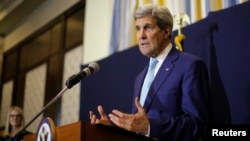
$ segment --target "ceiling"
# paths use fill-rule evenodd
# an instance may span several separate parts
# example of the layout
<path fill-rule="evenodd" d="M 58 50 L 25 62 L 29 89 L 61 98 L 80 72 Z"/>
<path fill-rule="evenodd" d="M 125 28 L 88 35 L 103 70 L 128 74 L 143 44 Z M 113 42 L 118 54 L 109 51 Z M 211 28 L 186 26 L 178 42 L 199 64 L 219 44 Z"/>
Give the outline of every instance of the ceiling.
<path fill-rule="evenodd" d="M 3 37 L 7 35 L 19 25 L 22 20 L 23 19 L 30 13 L 45 1 L 47 0 L 0 0 L 0 36 L 2 36 Z"/>

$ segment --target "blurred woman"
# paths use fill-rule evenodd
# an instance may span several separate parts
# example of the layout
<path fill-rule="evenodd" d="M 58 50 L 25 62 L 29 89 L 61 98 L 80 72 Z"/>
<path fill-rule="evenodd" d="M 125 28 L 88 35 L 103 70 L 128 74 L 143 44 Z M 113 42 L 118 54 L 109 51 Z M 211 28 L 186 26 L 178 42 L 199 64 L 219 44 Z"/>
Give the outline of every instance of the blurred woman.
<path fill-rule="evenodd" d="M 14 139 L 16 141 L 21 141 L 25 135 L 32 133 L 30 131 L 24 130 L 20 132 L 20 131 L 23 127 L 25 123 L 24 118 L 23 111 L 20 107 L 16 106 L 11 106 L 9 112 L 7 116 L 7 119 L 4 134 L 5 140 L 9 140 Z M 16 134 L 19 133 L 18 135 Z"/>

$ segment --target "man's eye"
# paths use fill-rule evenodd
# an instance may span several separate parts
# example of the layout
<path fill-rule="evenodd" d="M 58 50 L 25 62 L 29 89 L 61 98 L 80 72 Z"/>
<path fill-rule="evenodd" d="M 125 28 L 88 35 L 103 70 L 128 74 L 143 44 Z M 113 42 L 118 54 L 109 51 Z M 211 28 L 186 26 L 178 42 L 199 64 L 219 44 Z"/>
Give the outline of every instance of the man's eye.
<path fill-rule="evenodd" d="M 146 26 L 145 29 L 148 30 L 154 28 L 151 26 Z"/>

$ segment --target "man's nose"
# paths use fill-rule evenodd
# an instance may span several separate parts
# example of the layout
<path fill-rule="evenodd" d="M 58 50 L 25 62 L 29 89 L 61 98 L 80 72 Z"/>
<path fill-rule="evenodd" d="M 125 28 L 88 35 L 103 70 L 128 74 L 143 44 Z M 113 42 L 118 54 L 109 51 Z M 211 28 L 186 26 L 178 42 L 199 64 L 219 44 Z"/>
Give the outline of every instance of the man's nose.
<path fill-rule="evenodd" d="M 140 30 L 138 33 L 138 38 L 141 39 L 145 39 L 146 37 L 145 31 L 144 30 Z"/>

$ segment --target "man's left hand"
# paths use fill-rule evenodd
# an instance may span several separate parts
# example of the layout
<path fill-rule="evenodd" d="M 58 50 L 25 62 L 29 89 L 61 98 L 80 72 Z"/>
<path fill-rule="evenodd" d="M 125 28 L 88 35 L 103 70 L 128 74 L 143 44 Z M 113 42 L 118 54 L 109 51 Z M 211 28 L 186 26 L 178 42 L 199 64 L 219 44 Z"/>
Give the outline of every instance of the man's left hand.
<path fill-rule="evenodd" d="M 135 132 L 138 133 L 147 134 L 148 132 L 149 124 L 149 120 L 145 111 L 139 102 L 138 97 L 135 100 L 135 104 L 138 110 L 138 112 L 134 114 L 130 114 L 124 113 L 118 110 L 113 110 L 111 114 L 108 115 L 111 121 L 119 127 L 120 127 L 129 131 Z"/>

